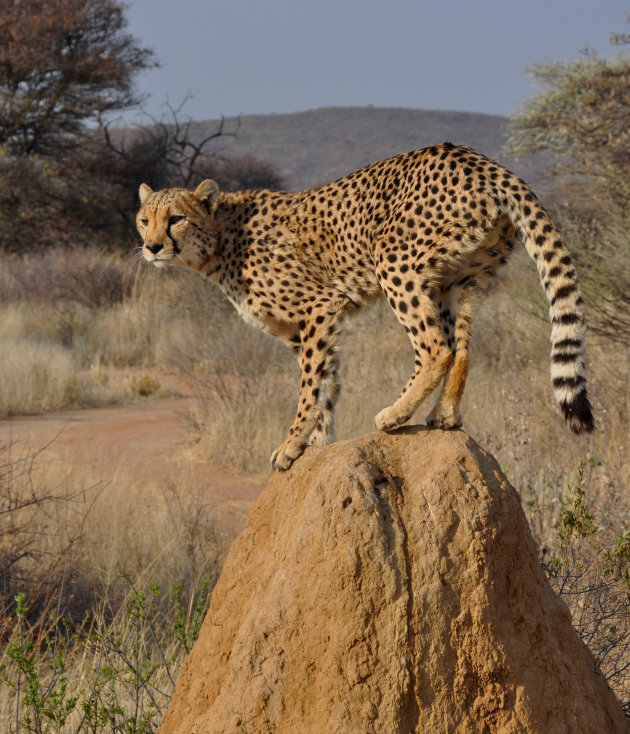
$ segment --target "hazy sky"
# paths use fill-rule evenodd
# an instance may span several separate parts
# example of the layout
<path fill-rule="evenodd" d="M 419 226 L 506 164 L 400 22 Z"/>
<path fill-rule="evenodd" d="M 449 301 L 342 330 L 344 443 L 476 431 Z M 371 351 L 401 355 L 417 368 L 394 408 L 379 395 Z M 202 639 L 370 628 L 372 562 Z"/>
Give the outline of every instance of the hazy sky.
<path fill-rule="evenodd" d="M 144 107 L 157 116 L 165 99 L 176 107 L 187 93 L 193 95 L 184 112 L 197 120 L 242 114 L 283 113 L 328 106 L 371 105 L 508 114 L 533 91 L 524 69 L 533 62 L 576 59 L 581 48 L 589 47 L 608 57 L 620 51 L 607 42 L 610 31 L 630 31 L 624 17 L 630 12 L 629 0 L 311 0 L 131 0 L 128 4 L 129 31 L 154 51 L 162 67 L 139 76 L 139 89 L 151 95 Z"/>

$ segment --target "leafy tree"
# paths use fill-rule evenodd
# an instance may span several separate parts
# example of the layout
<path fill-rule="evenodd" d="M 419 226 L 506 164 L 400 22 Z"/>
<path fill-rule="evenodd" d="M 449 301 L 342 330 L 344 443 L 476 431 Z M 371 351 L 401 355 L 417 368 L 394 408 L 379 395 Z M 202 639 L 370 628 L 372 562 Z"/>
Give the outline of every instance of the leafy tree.
<path fill-rule="evenodd" d="M 149 118 L 147 124 L 126 130 L 111 129 L 113 116 L 142 102 L 133 85 L 136 73 L 155 65 L 154 54 L 126 32 L 125 6 L 122 0 L 0 0 L 0 249 L 22 251 L 50 246 L 85 244 L 108 246 L 127 243 L 135 234 L 134 220 L 139 182 L 147 179 L 154 185 L 190 185 L 211 173 L 230 174 L 232 184 L 255 179 L 255 185 L 279 185 L 280 180 L 272 166 L 255 160 L 237 165 L 237 176 L 224 160 L 208 153 L 209 143 L 227 133 L 222 122 L 206 137 L 195 136 L 196 129 L 191 120 L 182 120 L 181 108 L 167 107 L 170 114 L 159 120 Z"/>
<path fill-rule="evenodd" d="M 230 191 L 247 189 L 266 188 L 278 190 L 283 187 L 283 179 L 276 167 L 270 162 L 256 157 L 248 153 L 244 153 L 228 158 L 206 157 L 199 167 L 199 173 L 200 179 L 209 178 L 216 180 L 221 188 Z"/>
<path fill-rule="evenodd" d="M 2 0 L 0 19 L 0 143 L 5 155 L 15 156 L 34 155 L 49 157 L 57 155 L 61 149 L 76 145 L 76 135 L 84 131 L 85 124 L 109 113 L 126 109 L 140 102 L 133 88 L 133 77 L 140 71 L 154 65 L 153 52 L 139 46 L 134 38 L 125 32 L 126 23 L 123 4 L 118 0 Z"/>
<path fill-rule="evenodd" d="M 0 247 L 23 250 L 55 243 L 75 243 L 81 234 L 91 242 L 106 220 L 106 213 L 102 211 L 99 172 L 95 171 L 97 161 L 107 162 L 94 132 L 96 123 L 113 113 L 122 111 L 140 102 L 132 84 L 135 74 L 155 64 L 152 52 L 142 47 L 126 32 L 125 5 L 119 0 L 0 0 Z"/>
<path fill-rule="evenodd" d="M 557 214 L 572 243 L 580 261 L 592 328 L 606 337 L 625 342 L 630 334 L 630 239 L 628 235 L 630 220 L 627 204 L 630 192 L 630 54 L 624 52 L 606 60 L 591 52 L 586 52 L 577 61 L 536 64 L 528 71 L 543 90 L 527 101 L 512 119 L 509 152 L 514 155 L 543 151 L 553 152 L 555 184 L 552 200 L 556 202 Z M 611 34 L 611 42 L 618 46 L 630 45 L 630 34 Z"/>

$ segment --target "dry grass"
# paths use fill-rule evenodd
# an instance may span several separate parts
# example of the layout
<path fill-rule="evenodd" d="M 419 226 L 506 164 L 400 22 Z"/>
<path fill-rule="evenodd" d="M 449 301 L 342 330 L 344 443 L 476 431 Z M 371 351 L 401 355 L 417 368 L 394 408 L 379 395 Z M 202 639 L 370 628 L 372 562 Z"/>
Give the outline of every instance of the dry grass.
<path fill-rule="evenodd" d="M 56 453 L 54 442 L 31 455 L 15 456 L 12 446 L 0 447 L 0 523 L 3 559 L 19 557 L 4 566 L 0 562 L 6 602 L 11 603 L 11 594 L 41 587 L 44 598 L 63 577 L 64 597 L 70 605 L 92 604 L 93 595 L 110 599 L 120 592 L 119 572 L 122 568 L 143 583 L 154 583 L 168 588 L 176 581 L 196 590 L 203 579 L 213 580 L 231 534 L 225 536 L 216 528 L 211 500 L 201 487 L 195 491 L 174 480 L 145 477 L 141 479 L 120 465 L 107 482 L 93 475 L 89 467 L 69 465 Z M 43 559 L 56 560 L 54 565 L 43 563 Z"/>
<path fill-rule="evenodd" d="M 130 402 L 143 394 L 133 376 L 121 374 L 121 369 L 155 366 L 171 369 L 180 367 L 180 342 L 197 341 L 205 327 L 204 317 L 210 319 L 212 298 L 207 299 L 207 285 L 185 273 L 175 273 L 169 280 L 125 258 L 59 250 L 22 259 L 6 256 L 0 260 L 0 416 L 40 413 L 62 409 Z M 180 295 L 185 290 L 193 299 L 184 302 Z M 198 313 L 194 305 L 201 300 L 205 303 Z M 164 391 L 153 390 L 155 396 L 164 395 Z M 219 311 L 226 306 L 219 301 Z"/>
<path fill-rule="evenodd" d="M 0 447 L 0 635 L 4 643 L 0 669 L 0 719 L 9 731 L 152 731 L 173 689 L 173 684 L 221 566 L 234 529 L 218 530 L 206 493 L 172 481 L 132 476 L 120 465 L 106 483 L 86 466 L 66 466 L 52 444 L 32 456 L 16 456 L 13 447 Z M 160 394 L 159 387 L 141 371 L 148 365 L 169 368 L 178 358 L 181 341 L 195 340 L 203 322 L 194 318 L 195 287 L 183 286 L 178 274 L 166 280 L 121 258 L 58 251 L 22 259 L 0 259 L 0 416 L 133 401 L 146 394 Z M 68 694 L 60 699 L 62 689 L 80 696 L 67 721 L 47 719 L 50 706 L 72 705 Z M 22 592 L 29 611 L 18 613 L 15 598 Z M 181 299 L 182 288 L 193 296 L 193 302 Z M 54 716 L 65 716 L 59 707 Z"/>
<path fill-rule="evenodd" d="M 195 636 L 233 534 L 217 529 L 207 493 L 162 480 L 138 479 L 121 467 L 107 484 L 91 476 L 88 468 L 61 465 L 52 445 L 31 456 L 14 456 L 10 447 L 0 448 L 0 634 L 4 647 L 0 660 L 0 719 L 9 731 L 68 732 L 72 731 L 153 732 L 174 689 L 174 681 Z M 61 715 L 60 694 L 65 706 L 76 694 L 78 703 L 69 710 L 67 721 L 50 717 Z M 97 706 L 89 724 L 85 706 Z M 25 601 L 14 604 L 20 593 Z"/>
<path fill-rule="evenodd" d="M 88 369 L 82 369 L 72 352 L 58 344 L 20 339 L 0 339 L 0 417 L 42 413 L 66 409 L 92 407 L 132 402 L 141 397 L 160 397 L 168 394 L 157 381 L 107 368 L 97 362 Z"/>

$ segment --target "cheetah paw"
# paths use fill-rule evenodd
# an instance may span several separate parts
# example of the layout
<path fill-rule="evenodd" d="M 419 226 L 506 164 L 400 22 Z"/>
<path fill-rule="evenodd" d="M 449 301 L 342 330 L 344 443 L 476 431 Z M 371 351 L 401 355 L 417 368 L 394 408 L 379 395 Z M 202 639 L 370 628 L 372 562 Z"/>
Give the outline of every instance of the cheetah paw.
<path fill-rule="evenodd" d="M 303 453 L 304 447 L 296 442 L 288 439 L 279 447 L 273 453 L 270 460 L 270 466 L 272 470 L 279 471 L 287 471 L 298 457 Z"/>
<path fill-rule="evenodd" d="M 431 427 L 445 429 L 445 430 L 454 429 L 461 427 L 461 416 L 457 410 L 440 410 L 437 404 L 426 419 L 427 425 Z"/>
<path fill-rule="evenodd" d="M 392 406 L 384 409 L 377 414 L 375 418 L 375 423 L 378 430 L 385 431 L 395 428 L 405 423 L 410 417 L 410 415 L 402 414 L 397 413 Z"/>

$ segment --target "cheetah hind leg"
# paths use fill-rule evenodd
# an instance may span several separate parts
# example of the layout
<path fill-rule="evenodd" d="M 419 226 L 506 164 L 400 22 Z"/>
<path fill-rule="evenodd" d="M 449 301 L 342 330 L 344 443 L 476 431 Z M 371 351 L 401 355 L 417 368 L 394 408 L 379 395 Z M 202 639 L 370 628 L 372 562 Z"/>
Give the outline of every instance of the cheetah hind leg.
<path fill-rule="evenodd" d="M 452 359 L 450 351 L 442 350 L 428 368 L 423 372 L 422 368 L 417 369 L 396 402 L 378 413 L 375 418 L 376 427 L 380 430 L 385 431 L 398 427 L 409 420 L 419 405 L 440 383 Z"/>
<path fill-rule="evenodd" d="M 462 422 L 459 409 L 469 369 L 469 349 L 473 312 L 473 298 L 475 293 L 490 277 L 486 274 L 480 274 L 465 287 L 459 291 L 452 289 L 447 292 L 445 300 L 446 310 L 449 314 L 442 323 L 449 337 L 453 331 L 451 342 L 454 358 L 446 373 L 440 394 L 433 409 L 427 418 L 427 424 L 436 428 L 451 429 L 460 427 Z"/>
<path fill-rule="evenodd" d="M 415 370 L 396 402 L 378 413 L 375 418 L 376 427 L 380 430 L 387 431 L 407 422 L 420 404 L 441 382 L 453 358 L 451 350 L 446 346 L 444 334 L 440 326 L 439 312 L 429 296 L 415 299 L 421 301 L 410 315 L 407 309 L 401 310 L 394 305 L 394 310 L 400 322 L 405 326 L 414 349 L 415 359 Z M 414 322 L 425 324 L 423 332 L 412 328 Z"/>
<path fill-rule="evenodd" d="M 488 234 L 481 247 L 485 253 L 486 258 L 492 258 L 488 267 L 478 273 L 462 288 L 455 287 L 447 288 L 442 295 L 441 321 L 453 352 L 454 358 L 444 378 L 442 389 L 436 404 L 427 419 L 429 425 L 445 429 L 458 428 L 461 424 L 459 408 L 469 369 L 469 347 L 474 306 L 474 296 L 490 279 L 515 246 L 516 231 L 513 226 L 506 218 L 501 218 Z"/>
<path fill-rule="evenodd" d="M 468 370 L 469 356 L 467 351 L 460 351 L 455 354 L 454 361 L 450 364 L 445 376 L 441 393 L 426 421 L 429 426 L 437 428 L 448 429 L 460 428 L 462 422 L 459 407 Z"/>

